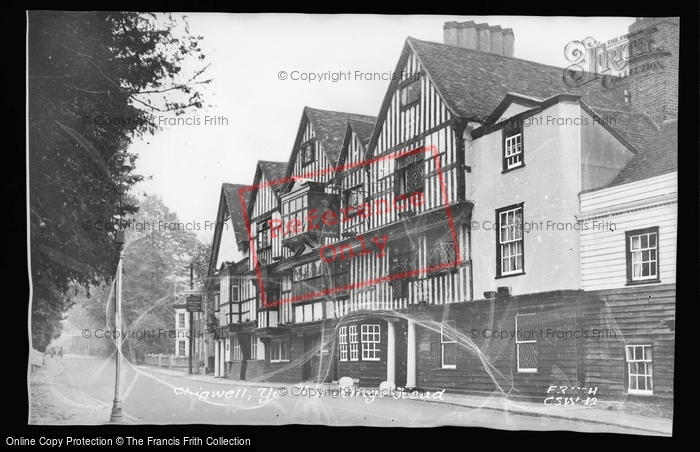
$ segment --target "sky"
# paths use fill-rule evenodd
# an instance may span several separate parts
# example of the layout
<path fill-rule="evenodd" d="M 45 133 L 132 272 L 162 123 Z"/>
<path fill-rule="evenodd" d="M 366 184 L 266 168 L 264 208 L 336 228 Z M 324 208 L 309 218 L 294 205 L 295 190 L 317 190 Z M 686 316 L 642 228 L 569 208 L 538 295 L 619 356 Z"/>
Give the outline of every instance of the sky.
<path fill-rule="evenodd" d="M 485 23 L 513 29 L 515 38 L 515 57 L 563 68 L 571 64 L 564 56 L 564 48 L 570 42 L 591 37 L 600 41 L 607 41 L 625 34 L 635 18 L 570 17 L 464 16 L 309 15 L 295 14 L 202 14 L 186 14 L 192 34 L 203 36 L 202 47 L 211 65 L 205 74 L 214 81 L 200 87 L 207 107 L 191 111 L 180 118 L 187 122 L 168 126 L 169 115 L 158 119 L 163 128 L 155 135 L 135 140 L 128 152 L 139 154 L 134 172 L 151 177 L 133 188 L 133 194 L 160 195 L 171 211 L 175 211 L 184 227 L 195 232 L 200 240 L 208 241 L 212 238 L 222 183 L 252 184 L 257 160 L 288 161 L 304 107 L 377 116 L 390 80 L 357 79 L 356 72 L 386 74 L 394 70 L 407 36 L 426 41 L 443 42 L 443 24 L 449 21 Z M 301 77 L 327 73 L 325 80 L 301 80 Z M 346 73 L 352 74 L 343 80 L 332 81 L 333 74 Z M 279 76 L 283 70 L 287 78 Z"/>

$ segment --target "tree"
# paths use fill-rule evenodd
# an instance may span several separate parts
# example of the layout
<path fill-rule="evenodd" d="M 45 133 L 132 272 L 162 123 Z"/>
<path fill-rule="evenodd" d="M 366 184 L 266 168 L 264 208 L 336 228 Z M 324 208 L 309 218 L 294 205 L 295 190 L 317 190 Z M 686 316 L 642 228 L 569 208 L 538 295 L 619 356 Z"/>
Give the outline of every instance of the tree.
<path fill-rule="evenodd" d="M 207 281 L 209 266 L 209 261 L 211 257 L 212 241 L 207 243 L 199 242 L 193 253 L 190 263 L 193 267 L 195 283 L 207 287 Z M 208 297 L 204 303 L 203 308 L 207 329 L 212 329 L 219 325 L 214 310 L 214 302 L 213 297 Z"/>
<path fill-rule="evenodd" d="M 126 152 L 133 138 L 159 130 L 153 119 L 156 113 L 173 112 L 180 115 L 189 109 L 202 107 L 201 94 L 192 86 L 210 81 L 201 79 L 207 66 L 202 66 L 187 78 L 181 68 L 192 58 L 201 66 L 205 58 L 199 46 L 200 37 L 191 36 L 185 19 L 162 18 L 149 14 L 122 12 L 76 12 L 30 11 L 28 15 L 29 141 L 29 183 L 31 276 L 33 285 L 32 332 L 34 347 L 42 348 L 60 334 L 60 319 L 67 308 L 66 295 L 72 283 L 88 289 L 106 283 L 113 278 L 117 263 L 117 254 L 109 226 L 115 217 L 137 212 L 137 206 L 133 199 L 125 196 L 129 188 L 143 178 L 136 174 L 121 176 L 119 156 Z M 135 165 L 136 156 L 127 156 L 130 164 Z"/>
<path fill-rule="evenodd" d="M 131 218 L 124 249 L 122 284 L 122 326 L 120 330 L 145 333 L 149 331 L 156 334 L 144 334 L 140 337 L 132 336 L 124 348 L 124 353 L 133 358 L 140 359 L 145 353 L 173 353 L 175 340 L 166 333 L 175 329 L 173 304 L 176 293 L 189 287 L 189 265 L 194 251 L 203 246 L 192 231 L 187 230 L 187 224 L 180 222 L 176 214 L 170 211 L 159 196 L 149 196 L 140 201 L 140 211 Z M 83 296 L 78 302 L 85 305 L 89 316 L 102 327 L 113 325 L 113 297 L 109 297 L 112 286 L 93 287 L 96 296 L 89 299 Z M 160 335 L 161 330 L 167 334 Z"/>

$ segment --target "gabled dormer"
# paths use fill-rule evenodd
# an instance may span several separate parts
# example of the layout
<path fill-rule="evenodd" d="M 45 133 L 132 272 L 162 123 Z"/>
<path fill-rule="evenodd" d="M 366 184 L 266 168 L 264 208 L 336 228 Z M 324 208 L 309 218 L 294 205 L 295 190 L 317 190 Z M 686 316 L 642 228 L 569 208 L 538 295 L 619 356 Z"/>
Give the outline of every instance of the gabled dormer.
<path fill-rule="evenodd" d="M 224 183 L 221 190 L 219 205 L 214 226 L 214 234 L 208 272 L 209 284 L 213 283 L 214 273 L 226 262 L 238 262 L 248 256 L 248 234 L 245 224 L 243 209 L 248 205 L 251 192 L 247 187 L 243 185 Z"/>
<path fill-rule="evenodd" d="M 322 110 L 304 107 L 285 178 L 290 185 L 293 177 L 309 179 L 321 183 L 329 183 L 335 174 L 335 169 L 338 165 L 347 124 L 349 119 L 365 122 L 372 122 L 375 118 L 369 116 L 340 112 Z M 288 191 L 289 186 L 285 186 L 284 191 Z"/>
<path fill-rule="evenodd" d="M 280 221 L 279 196 L 278 192 L 283 183 L 287 163 L 281 162 L 259 161 L 257 167 L 253 183 L 250 188 L 250 200 L 246 208 L 246 214 L 245 218 L 248 235 L 250 242 L 250 268 L 252 269 L 259 265 L 268 265 L 285 256 L 281 246 L 281 239 L 273 237 L 270 230 L 273 222 Z"/>
<path fill-rule="evenodd" d="M 371 227 L 371 216 L 362 214 L 361 207 L 369 198 L 371 181 L 369 177 L 370 166 L 365 159 L 367 148 L 375 122 L 367 121 L 349 120 L 346 129 L 342 144 L 335 184 L 340 187 L 341 203 L 340 215 L 341 219 L 341 235 L 346 238 L 363 232 Z"/>

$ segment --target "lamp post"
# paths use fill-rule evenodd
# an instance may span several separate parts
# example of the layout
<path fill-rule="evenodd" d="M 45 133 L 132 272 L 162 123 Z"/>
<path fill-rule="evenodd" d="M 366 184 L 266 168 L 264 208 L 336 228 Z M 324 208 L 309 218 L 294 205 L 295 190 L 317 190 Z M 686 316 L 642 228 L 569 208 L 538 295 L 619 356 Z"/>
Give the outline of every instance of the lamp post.
<path fill-rule="evenodd" d="M 117 272 L 115 280 L 115 306 L 114 310 L 115 316 L 115 334 L 121 326 L 122 320 L 122 301 L 121 297 L 122 287 L 122 269 L 124 249 L 124 230 L 122 230 L 121 218 L 122 200 L 123 192 L 120 195 L 120 209 L 119 213 L 120 217 L 118 228 L 115 229 L 115 242 L 117 246 L 118 254 L 118 259 Z M 114 334 L 116 350 L 115 394 L 110 419 L 111 423 L 123 423 L 122 406 L 122 399 L 121 394 L 120 381 L 122 362 L 122 356 L 121 349 L 122 339 L 121 335 Z M 121 170 L 126 174 L 131 168 L 126 152 L 117 154 L 121 159 Z"/>
<path fill-rule="evenodd" d="M 193 364 L 194 344 L 195 342 L 193 336 L 194 327 L 193 322 L 193 311 L 188 308 L 189 314 L 190 325 L 189 352 L 189 372 L 190 376 L 193 372 L 192 370 Z M 191 292 L 193 289 L 193 265 L 191 264 L 189 265 L 190 275 L 190 281 L 189 286 Z"/>

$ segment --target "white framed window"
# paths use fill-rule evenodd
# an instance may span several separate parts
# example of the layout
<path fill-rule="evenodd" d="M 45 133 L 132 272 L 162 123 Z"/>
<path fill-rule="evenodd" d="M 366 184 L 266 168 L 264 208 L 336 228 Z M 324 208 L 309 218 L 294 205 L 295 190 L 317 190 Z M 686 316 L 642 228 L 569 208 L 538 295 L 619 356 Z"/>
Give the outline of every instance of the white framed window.
<path fill-rule="evenodd" d="M 178 356 L 185 356 L 186 352 L 186 342 L 184 341 L 178 341 Z"/>
<path fill-rule="evenodd" d="M 528 335 L 519 333 L 525 331 L 536 331 L 538 328 L 536 314 L 521 314 L 516 316 L 515 323 L 515 333 L 517 371 L 525 373 L 536 373 L 538 366 L 538 344 L 535 335 Z M 526 336 L 529 340 L 523 340 Z"/>
<path fill-rule="evenodd" d="M 626 345 L 626 355 L 628 379 L 628 394 L 653 395 L 652 349 L 652 345 Z"/>
<path fill-rule="evenodd" d="M 450 325 L 441 324 L 440 332 L 441 352 L 441 368 L 446 369 L 455 369 L 457 361 L 457 345 L 456 340 L 450 338 L 445 330 L 446 328 L 450 328 Z"/>
<path fill-rule="evenodd" d="M 633 283 L 655 281 L 659 281 L 658 242 L 658 227 L 654 227 L 645 229 L 626 232 L 627 264 L 627 275 L 628 283 Z"/>
<path fill-rule="evenodd" d="M 505 139 L 504 158 L 504 170 L 509 170 L 520 166 L 523 164 L 522 153 L 522 133 L 516 133 L 515 135 L 509 136 Z"/>
<path fill-rule="evenodd" d="M 180 328 L 184 328 L 186 327 L 185 320 L 185 313 L 179 313 L 178 316 L 178 327 Z"/>
<path fill-rule="evenodd" d="M 339 327 L 339 355 L 340 361 L 348 361 L 348 346 L 347 327 Z"/>
<path fill-rule="evenodd" d="M 356 324 L 349 327 L 349 341 L 350 361 L 359 361 L 359 340 L 358 333 Z"/>
<path fill-rule="evenodd" d="M 232 360 L 235 361 L 240 361 L 242 360 L 242 356 L 239 338 L 238 336 L 234 336 L 233 341 L 233 355 Z"/>
<path fill-rule="evenodd" d="M 287 362 L 290 360 L 289 355 L 289 340 L 271 340 L 270 343 L 270 362 Z"/>
<path fill-rule="evenodd" d="M 361 325 L 362 358 L 362 360 L 377 361 L 380 359 L 379 355 L 380 333 L 380 325 L 376 324 L 371 324 L 367 325 Z"/>
<path fill-rule="evenodd" d="M 250 359 L 252 360 L 256 360 L 257 358 L 257 338 L 255 333 L 251 333 L 251 342 Z"/>
<path fill-rule="evenodd" d="M 520 204 L 497 210 L 498 230 L 497 261 L 497 276 L 504 276 L 523 273 L 524 269 L 523 236 L 523 206 Z"/>

